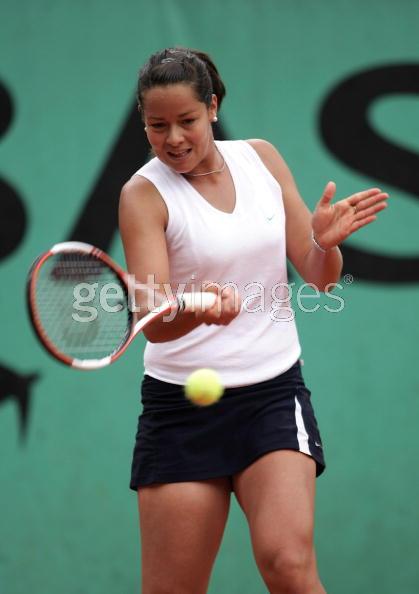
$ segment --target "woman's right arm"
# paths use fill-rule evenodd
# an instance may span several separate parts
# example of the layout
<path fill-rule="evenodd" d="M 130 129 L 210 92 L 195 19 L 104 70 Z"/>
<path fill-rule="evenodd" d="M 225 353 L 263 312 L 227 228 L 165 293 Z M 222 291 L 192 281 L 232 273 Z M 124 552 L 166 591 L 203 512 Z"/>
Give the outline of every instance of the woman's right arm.
<path fill-rule="evenodd" d="M 166 205 L 154 185 L 145 178 L 135 175 L 122 188 L 119 207 L 119 227 L 124 249 L 128 273 L 134 276 L 136 283 L 148 284 L 153 283 L 156 291 L 165 295 L 165 288 L 170 287 L 169 263 L 165 231 L 168 220 L 168 214 Z M 217 296 L 216 304 L 204 313 L 179 312 L 171 321 L 160 319 L 149 324 L 144 331 L 146 338 L 151 342 L 164 342 L 180 338 L 203 323 L 210 324 L 227 324 L 239 313 L 234 308 L 234 295 L 228 290 Z M 175 293 L 176 287 L 170 288 Z"/>

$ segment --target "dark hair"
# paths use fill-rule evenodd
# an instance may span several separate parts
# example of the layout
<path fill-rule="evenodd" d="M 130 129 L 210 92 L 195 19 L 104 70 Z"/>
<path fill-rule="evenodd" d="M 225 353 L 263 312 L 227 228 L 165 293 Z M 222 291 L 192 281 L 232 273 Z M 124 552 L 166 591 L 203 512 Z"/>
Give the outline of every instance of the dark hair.
<path fill-rule="evenodd" d="M 173 48 L 167 48 L 153 54 L 139 72 L 137 95 L 139 111 L 142 112 L 143 96 L 145 91 L 154 87 L 180 83 L 190 84 L 195 91 L 198 99 L 209 107 L 211 100 L 212 94 L 216 94 L 219 108 L 227 92 L 216 67 L 208 54 L 200 51 L 177 46 Z"/>

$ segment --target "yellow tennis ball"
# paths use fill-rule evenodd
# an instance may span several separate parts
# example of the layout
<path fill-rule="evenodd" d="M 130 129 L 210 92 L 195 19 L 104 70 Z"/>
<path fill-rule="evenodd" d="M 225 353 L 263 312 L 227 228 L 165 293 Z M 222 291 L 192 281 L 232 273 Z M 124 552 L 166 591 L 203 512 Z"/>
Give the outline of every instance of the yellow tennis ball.
<path fill-rule="evenodd" d="M 220 378 L 217 372 L 211 369 L 205 368 L 194 371 L 188 377 L 185 386 L 185 393 L 187 398 L 193 403 L 199 406 L 208 406 L 213 404 L 220 399 L 224 391 Z"/>

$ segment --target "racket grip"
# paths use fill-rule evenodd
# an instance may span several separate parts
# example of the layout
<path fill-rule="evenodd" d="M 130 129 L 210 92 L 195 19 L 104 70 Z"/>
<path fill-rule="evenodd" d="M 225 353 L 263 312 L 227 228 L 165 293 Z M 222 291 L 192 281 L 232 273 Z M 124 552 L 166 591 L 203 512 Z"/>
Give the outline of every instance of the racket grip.
<path fill-rule="evenodd" d="M 179 299 L 179 305 L 180 309 L 187 312 L 204 311 L 212 307 L 216 301 L 217 297 L 215 293 L 209 292 L 197 292 L 193 293 L 184 293 Z"/>

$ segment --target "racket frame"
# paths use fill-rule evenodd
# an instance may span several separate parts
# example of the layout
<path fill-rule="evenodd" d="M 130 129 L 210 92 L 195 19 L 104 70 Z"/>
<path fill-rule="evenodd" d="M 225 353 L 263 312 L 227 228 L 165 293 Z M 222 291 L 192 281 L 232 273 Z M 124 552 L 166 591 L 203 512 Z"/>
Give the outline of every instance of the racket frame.
<path fill-rule="evenodd" d="M 123 344 L 113 353 L 100 359 L 81 359 L 69 356 L 58 349 L 50 339 L 48 335 L 44 330 L 39 318 L 36 305 L 36 285 L 39 272 L 45 261 L 54 255 L 75 252 L 94 256 L 103 261 L 119 278 L 128 296 L 128 274 L 118 265 L 102 250 L 92 245 L 82 242 L 70 241 L 55 244 L 50 249 L 35 259 L 28 273 L 26 294 L 28 312 L 33 327 L 44 348 L 56 359 L 68 366 L 82 370 L 89 370 L 98 369 L 109 365 L 118 359 L 126 350 L 136 335 L 140 332 L 153 320 L 173 311 L 184 310 L 194 311 L 199 304 L 201 308 L 211 307 L 215 303 L 216 295 L 210 292 L 202 293 L 186 293 L 157 307 L 135 323 L 133 313 L 129 308 L 130 322 L 130 331 Z"/>

